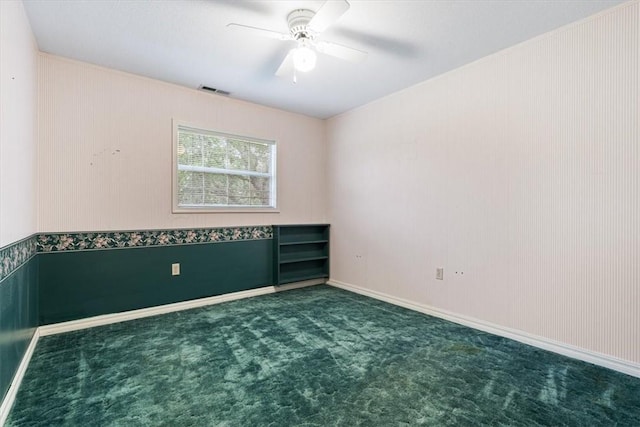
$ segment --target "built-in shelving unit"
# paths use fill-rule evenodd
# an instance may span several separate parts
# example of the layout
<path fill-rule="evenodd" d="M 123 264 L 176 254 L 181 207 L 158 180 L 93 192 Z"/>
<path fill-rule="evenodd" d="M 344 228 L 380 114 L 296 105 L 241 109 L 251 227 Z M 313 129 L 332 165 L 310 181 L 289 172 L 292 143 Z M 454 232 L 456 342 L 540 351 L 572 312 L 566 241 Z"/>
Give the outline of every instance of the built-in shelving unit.
<path fill-rule="evenodd" d="M 329 224 L 302 224 L 298 225 L 273 225 L 274 239 L 274 285 L 278 285 L 307 280 L 329 277 Z"/>

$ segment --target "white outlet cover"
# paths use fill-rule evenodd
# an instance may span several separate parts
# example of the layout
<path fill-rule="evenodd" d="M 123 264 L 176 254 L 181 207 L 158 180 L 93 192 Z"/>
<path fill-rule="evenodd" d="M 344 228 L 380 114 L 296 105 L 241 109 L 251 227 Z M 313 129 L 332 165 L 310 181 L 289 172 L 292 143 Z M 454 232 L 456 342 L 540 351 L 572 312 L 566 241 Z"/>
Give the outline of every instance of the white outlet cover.
<path fill-rule="evenodd" d="M 172 264 L 172 275 L 177 276 L 175 275 L 180 275 L 180 265 L 179 263 L 176 263 Z"/>

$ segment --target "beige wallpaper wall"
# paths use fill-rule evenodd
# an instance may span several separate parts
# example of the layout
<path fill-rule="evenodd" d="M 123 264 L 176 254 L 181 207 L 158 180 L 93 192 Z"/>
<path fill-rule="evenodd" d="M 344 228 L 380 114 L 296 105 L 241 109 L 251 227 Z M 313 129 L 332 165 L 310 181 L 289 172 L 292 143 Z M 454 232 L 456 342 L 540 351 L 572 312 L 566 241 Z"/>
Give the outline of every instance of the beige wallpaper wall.
<path fill-rule="evenodd" d="M 633 2 L 522 44 L 330 120 L 327 129 L 330 220 L 332 224 L 332 279 L 353 285 L 637 363 L 640 359 L 640 78 L 640 3 Z M 435 280 L 436 267 L 444 267 L 444 281 Z"/>
<path fill-rule="evenodd" d="M 2 2 L 0 4 L 0 134 L 0 248 L 28 236 L 36 231 L 36 137 L 35 133 L 37 48 L 22 2 Z"/>
<path fill-rule="evenodd" d="M 39 110 L 38 125 L 40 134 L 38 164 L 40 172 L 38 218 L 39 229 L 43 232 L 203 227 L 315 222 L 326 221 L 325 133 L 323 121 L 95 66 L 41 53 L 39 60 Z M 281 213 L 215 214 L 172 214 L 172 118 L 213 130 L 278 141 L 278 202 Z"/>

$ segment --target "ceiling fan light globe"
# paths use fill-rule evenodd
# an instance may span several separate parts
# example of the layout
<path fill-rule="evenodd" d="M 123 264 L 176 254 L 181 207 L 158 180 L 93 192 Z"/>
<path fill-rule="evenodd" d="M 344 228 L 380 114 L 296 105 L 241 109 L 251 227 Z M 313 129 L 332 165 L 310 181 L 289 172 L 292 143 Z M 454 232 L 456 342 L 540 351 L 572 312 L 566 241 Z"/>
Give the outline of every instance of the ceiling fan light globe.
<path fill-rule="evenodd" d="M 314 50 L 306 46 L 302 46 L 297 48 L 293 49 L 292 53 L 294 65 L 297 71 L 304 72 L 310 71 L 315 68 L 317 56 Z"/>

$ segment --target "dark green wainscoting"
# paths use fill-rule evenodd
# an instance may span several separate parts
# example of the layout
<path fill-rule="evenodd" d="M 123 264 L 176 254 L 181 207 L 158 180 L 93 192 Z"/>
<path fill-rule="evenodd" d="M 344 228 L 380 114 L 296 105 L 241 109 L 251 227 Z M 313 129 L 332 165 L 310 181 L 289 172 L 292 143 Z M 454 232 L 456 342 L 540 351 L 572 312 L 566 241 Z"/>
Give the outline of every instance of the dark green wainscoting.
<path fill-rule="evenodd" d="M 38 257 L 32 257 L 0 282 L 0 402 L 5 395 L 27 348 L 35 330 L 38 325 Z"/>
<path fill-rule="evenodd" d="M 273 252 L 271 239 L 261 239 L 201 244 L 53 252 L 39 254 L 39 277 L 40 325 L 73 320 L 99 315 L 126 311 L 246 290 L 271 285 Z M 181 275 L 171 276 L 171 263 L 180 263 Z"/>

